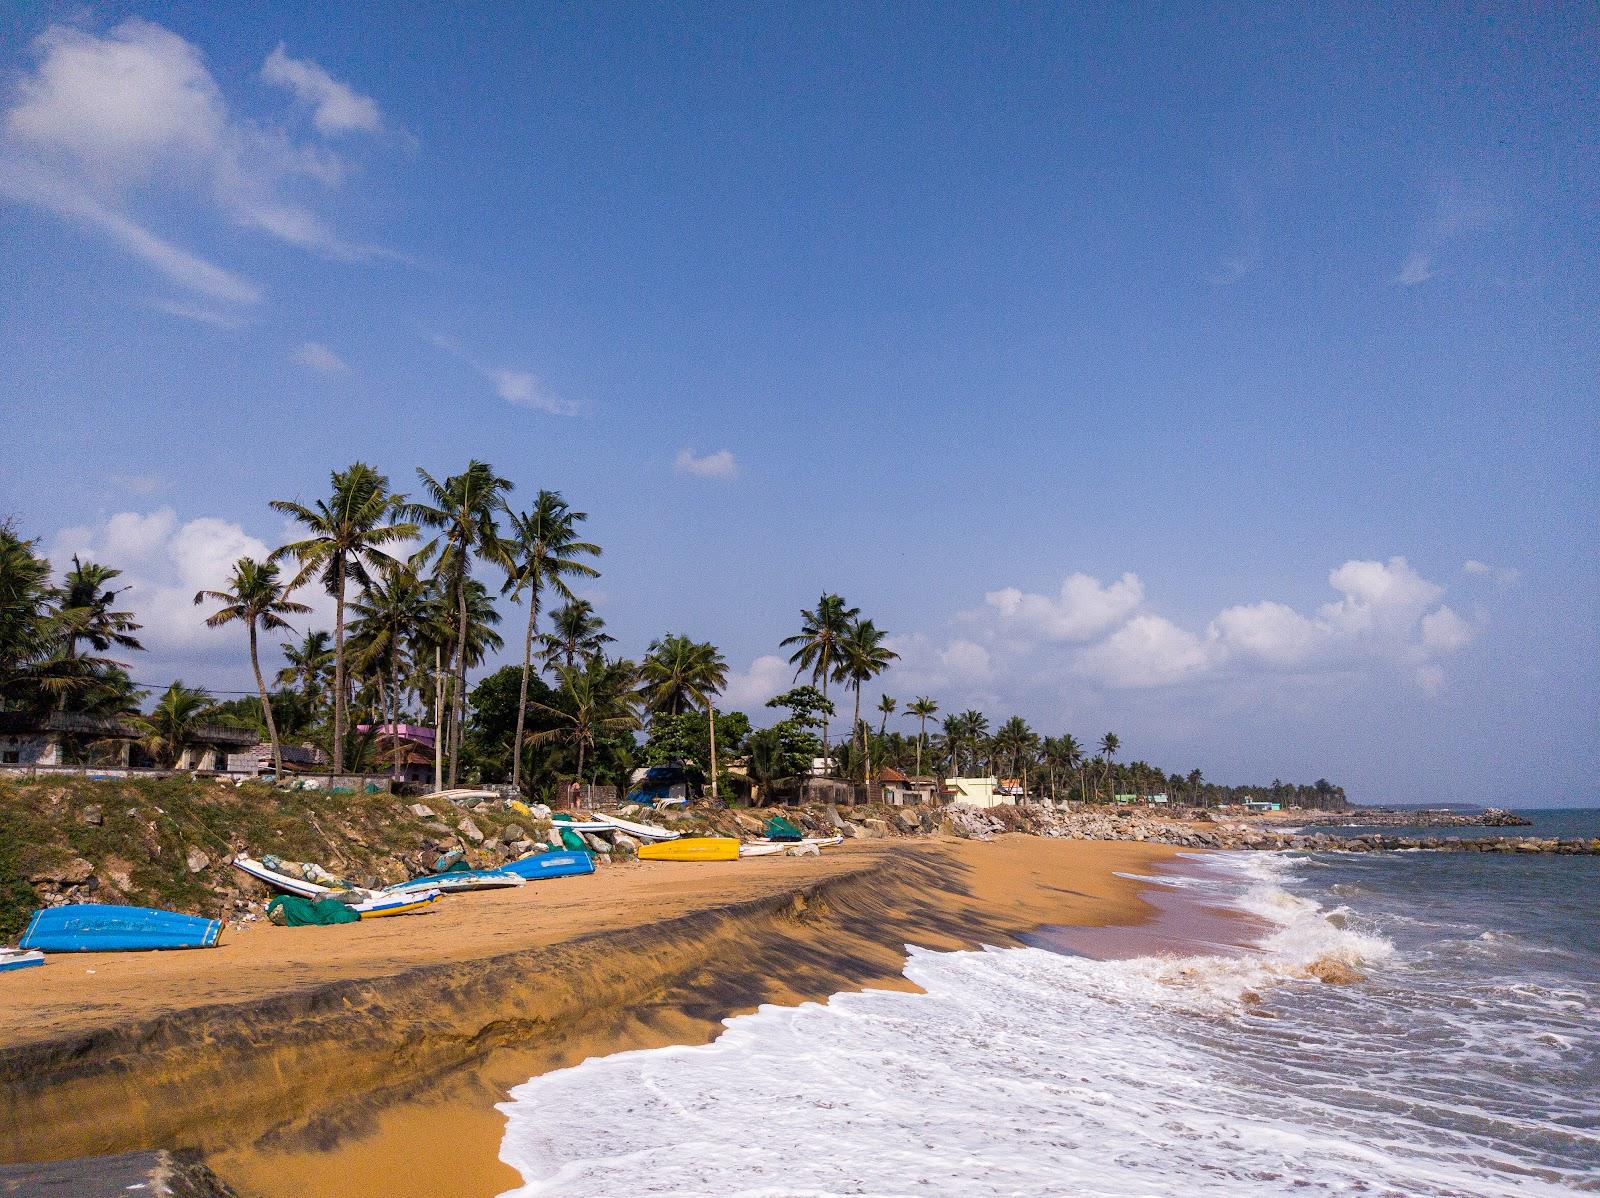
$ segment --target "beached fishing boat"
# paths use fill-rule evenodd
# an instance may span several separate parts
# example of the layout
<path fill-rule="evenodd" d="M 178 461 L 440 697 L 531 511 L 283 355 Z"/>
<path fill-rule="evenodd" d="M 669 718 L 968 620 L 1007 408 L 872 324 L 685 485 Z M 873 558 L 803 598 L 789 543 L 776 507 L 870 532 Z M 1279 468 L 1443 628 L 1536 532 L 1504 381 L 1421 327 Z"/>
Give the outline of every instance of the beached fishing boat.
<path fill-rule="evenodd" d="M 503 872 L 513 873 L 527 880 L 537 880 L 594 873 L 596 868 L 594 858 L 590 853 L 582 851 L 553 851 L 531 855 L 509 863 L 501 868 Z"/>
<path fill-rule="evenodd" d="M 222 927 L 217 920 L 149 908 L 103 904 L 70 904 L 34 912 L 18 944 L 24 949 L 37 949 L 47 952 L 96 952 L 199 948 L 215 946 Z"/>
<path fill-rule="evenodd" d="M 259 861 L 239 853 L 232 862 L 236 868 L 286 893 L 313 900 L 344 895 L 360 896 L 361 901 L 350 905 L 364 918 L 401 914 L 423 909 L 443 892 L 439 889 L 408 890 L 402 902 L 382 892 L 361 888 L 337 889 L 272 870 Z"/>
<path fill-rule="evenodd" d="M 44 954 L 37 950 L 25 950 L 9 948 L 0 948 L 0 973 L 43 965 L 44 961 Z"/>
<path fill-rule="evenodd" d="M 691 837 L 640 846 L 637 855 L 640 860 L 694 862 L 727 861 L 738 860 L 740 844 L 735 838 L 713 837 Z"/>
<path fill-rule="evenodd" d="M 523 885 L 526 881 L 523 877 L 502 869 L 489 870 L 463 870 L 427 875 L 386 887 L 379 893 L 387 895 L 410 893 L 422 890 L 433 889 L 447 893 L 484 889 L 503 888 Z"/>
<path fill-rule="evenodd" d="M 607 827 L 625 832 L 634 837 L 648 842 L 671 840 L 680 838 L 680 833 L 663 827 L 633 822 L 616 816 L 596 813 L 593 819 Z"/>
<path fill-rule="evenodd" d="M 797 840 L 762 838 L 757 838 L 748 843 L 759 845 L 775 845 L 781 847 L 791 847 L 804 844 L 815 845 L 818 849 L 842 844 L 845 838 L 841 835 L 828 837 L 804 837 Z"/>
<path fill-rule="evenodd" d="M 748 842 L 739 844 L 738 855 L 741 859 L 764 856 L 779 855 L 794 847 L 794 843 L 765 843 Z"/>
<path fill-rule="evenodd" d="M 442 891 L 435 889 L 411 891 L 378 897 L 353 907 L 363 920 L 426 911 L 442 897 Z"/>

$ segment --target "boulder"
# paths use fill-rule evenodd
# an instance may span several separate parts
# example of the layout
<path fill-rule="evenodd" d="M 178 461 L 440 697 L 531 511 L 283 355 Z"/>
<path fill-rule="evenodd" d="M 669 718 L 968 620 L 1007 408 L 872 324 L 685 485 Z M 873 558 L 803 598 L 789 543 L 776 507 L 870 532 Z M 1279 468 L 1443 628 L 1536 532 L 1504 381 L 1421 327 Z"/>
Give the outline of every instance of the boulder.
<path fill-rule="evenodd" d="M 896 814 L 895 819 L 902 831 L 909 833 L 918 831 L 921 827 L 922 820 L 914 808 L 901 808 Z"/>
<path fill-rule="evenodd" d="M 794 857 L 807 856 L 820 856 L 820 850 L 818 845 L 811 843 L 797 843 L 787 849 L 785 855 Z"/>
<path fill-rule="evenodd" d="M 837 831 L 844 832 L 850 825 L 840 815 L 835 805 L 829 804 L 826 809 L 825 816 L 829 826 Z"/>
<path fill-rule="evenodd" d="M 103 808 L 98 804 L 90 804 L 81 809 L 78 816 L 80 823 L 91 826 L 101 826 L 104 822 Z"/>
<path fill-rule="evenodd" d="M 439 837 L 453 837 L 455 834 L 454 829 L 441 822 L 434 821 L 423 824 L 424 828 Z"/>
<path fill-rule="evenodd" d="M 580 833 L 586 843 L 597 853 L 608 854 L 612 851 L 612 845 L 596 833 Z"/>
<path fill-rule="evenodd" d="M 524 830 L 521 825 L 514 823 L 507 823 L 500 831 L 499 835 L 502 840 L 509 842 L 518 840 L 523 838 L 524 834 Z"/>
<path fill-rule="evenodd" d="M 470 816 L 462 817 L 457 829 L 463 837 L 477 843 L 485 841 L 485 835 L 478 827 Z"/>
<path fill-rule="evenodd" d="M 94 866 L 84 858 L 74 857 L 61 864 L 41 867 L 28 874 L 28 881 L 38 884 L 78 885 L 84 883 L 93 875 Z"/>
<path fill-rule="evenodd" d="M 523 838 L 512 841 L 506 846 L 509 852 L 518 857 L 525 856 L 534 851 L 544 851 L 544 845 L 536 846 L 535 842 Z"/>
<path fill-rule="evenodd" d="M 420 819 L 431 820 L 436 818 L 436 812 L 425 804 L 417 803 L 410 805 L 409 809 L 412 814 Z"/>
<path fill-rule="evenodd" d="M 869 818 L 862 821 L 862 825 L 869 838 L 886 838 L 889 834 L 889 826 L 883 819 Z"/>
<path fill-rule="evenodd" d="M 536 820 L 548 821 L 552 814 L 552 809 L 547 805 L 543 803 L 533 803 L 528 805 L 531 817 Z"/>
<path fill-rule="evenodd" d="M 613 835 L 613 842 L 616 847 L 623 848 L 636 853 L 641 846 L 641 841 L 626 833 L 619 831 Z"/>

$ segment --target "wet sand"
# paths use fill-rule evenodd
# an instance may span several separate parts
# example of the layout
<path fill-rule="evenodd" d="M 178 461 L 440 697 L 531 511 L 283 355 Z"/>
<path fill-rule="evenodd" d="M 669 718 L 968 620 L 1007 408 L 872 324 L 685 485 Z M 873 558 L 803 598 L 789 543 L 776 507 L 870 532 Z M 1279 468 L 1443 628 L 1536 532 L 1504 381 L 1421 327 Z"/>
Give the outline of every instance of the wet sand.
<path fill-rule="evenodd" d="M 0 1013 L 0 1147 L 15 1160 L 159 1147 L 198 1147 L 222 1177 L 251 1198 L 391 1198 L 494 1195 L 518 1184 L 518 1175 L 497 1160 L 504 1121 L 493 1105 L 529 1076 L 622 1049 L 707 1041 L 727 1018 L 768 1002 L 793 1003 L 866 986 L 907 986 L 900 972 L 907 943 L 938 949 L 1009 943 L 1042 926 L 1133 926 L 1157 913 L 1127 873 L 1151 873 L 1175 856 L 1167 846 L 1007 836 L 990 843 L 936 839 L 851 842 L 816 858 L 767 858 L 715 864 L 635 863 L 576 878 L 448 899 L 433 913 L 330 928 L 282 929 L 260 924 L 228 936 L 217 951 L 56 957 L 19 987 L 11 977 Z"/>

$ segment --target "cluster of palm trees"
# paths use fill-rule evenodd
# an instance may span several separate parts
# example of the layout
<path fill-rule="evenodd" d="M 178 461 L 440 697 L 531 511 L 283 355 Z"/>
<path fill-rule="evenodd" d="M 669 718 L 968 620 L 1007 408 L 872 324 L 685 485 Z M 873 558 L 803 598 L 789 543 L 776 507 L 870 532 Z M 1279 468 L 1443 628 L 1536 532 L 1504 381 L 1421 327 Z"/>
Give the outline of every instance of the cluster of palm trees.
<path fill-rule="evenodd" d="M 851 726 L 851 754 L 860 765 L 863 781 L 870 779 L 869 730 L 861 718 L 861 695 L 863 686 L 887 670 L 899 655 L 887 645 L 888 634 L 870 619 L 860 616 L 860 608 L 852 607 L 837 593 L 823 593 L 814 609 L 803 610 L 801 631 L 781 641 L 781 646 L 794 649 L 788 661 L 796 667 L 796 681 L 807 672 L 822 694 L 822 742 L 828 745 L 828 718 L 833 710 L 828 696 L 829 684 L 846 684 L 854 691 L 854 714 Z"/>

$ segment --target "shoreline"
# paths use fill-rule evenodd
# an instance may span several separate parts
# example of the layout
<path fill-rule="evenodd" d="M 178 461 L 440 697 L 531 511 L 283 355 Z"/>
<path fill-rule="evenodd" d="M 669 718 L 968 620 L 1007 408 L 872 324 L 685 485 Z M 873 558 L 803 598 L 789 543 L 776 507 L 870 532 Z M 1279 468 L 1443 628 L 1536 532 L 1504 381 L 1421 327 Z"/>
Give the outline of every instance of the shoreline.
<path fill-rule="evenodd" d="M 1151 884 L 1119 875 L 1148 873 L 1177 852 L 1168 846 L 1007 836 L 991 842 L 939 840 L 852 843 L 821 858 L 759 859 L 716 866 L 614 865 L 598 875 L 460 899 L 427 916 L 352 926 L 360 938 L 320 929 L 257 928 L 237 937 L 235 951 L 56 961 L 28 1000 L 0 1014 L 0 1092 L 10 1159 L 40 1159 L 163 1147 L 198 1147 L 223 1179 L 251 1198 L 499 1194 L 519 1180 L 497 1157 L 505 1119 L 494 1107 L 512 1085 L 595 1054 L 714 1039 L 724 1019 L 767 1003 L 796 1004 L 870 986 L 907 988 L 902 972 L 906 944 L 942 949 L 1011 944 L 1044 925 L 1136 926 L 1156 911 L 1140 894 Z"/>

